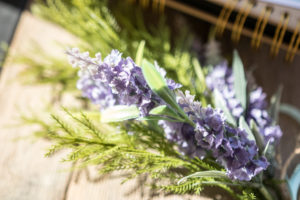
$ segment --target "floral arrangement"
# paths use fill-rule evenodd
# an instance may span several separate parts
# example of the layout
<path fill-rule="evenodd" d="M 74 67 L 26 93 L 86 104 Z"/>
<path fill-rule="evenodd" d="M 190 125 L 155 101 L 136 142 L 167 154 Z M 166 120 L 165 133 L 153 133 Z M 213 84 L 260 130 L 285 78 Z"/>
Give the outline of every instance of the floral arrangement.
<path fill-rule="evenodd" d="M 229 68 L 226 63 L 222 63 L 211 71 L 202 82 L 205 86 L 204 96 L 211 105 L 204 106 L 188 91 L 180 91 L 182 86 L 171 79 L 166 78 L 166 71 L 158 66 L 158 62 L 152 63 L 142 58 L 144 43 L 140 44 L 135 62 L 130 57 L 122 58 L 120 51 L 114 50 L 103 59 L 99 52 L 91 59 L 88 52 L 82 53 L 76 48 L 66 51 L 70 63 L 74 67 L 79 67 L 77 88 L 81 90 L 83 96 L 89 99 L 100 107 L 101 123 L 113 123 L 115 133 L 99 133 L 86 115 L 82 114 L 82 119 L 76 117 L 67 111 L 72 117 L 91 131 L 96 138 L 79 141 L 71 157 L 85 150 L 84 142 L 94 144 L 94 152 L 88 152 L 89 160 L 82 163 L 91 162 L 102 166 L 101 172 L 106 173 L 117 170 L 133 170 L 134 176 L 146 173 L 154 179 L 167 179 L 170 185 L 154 185 L 169 191 L 180 193 L 200 192 L 205 185 L 215 185 L 225 189 L 237 199 L 252 199 L 256 198 L 274 199 L 273 193 L 268 190 L 268 182 L 275 174 L 267 170 L 271 164 L 276 162 L 272 152 L 282 134 L 280 127 L 274 123 L 267 111 L 266 96 L 259 87 L 253 89 L 247 94 L 247 86 L 242 63 L 237 53 L 234 53 L 233 68 Z M 53 117 L 68 135 L 53 134 L 58 142 L 50 152 L 62 147 L 72 137 L 81 137 L 81 133 L 73 134 L 59 118 Z M 112 137 L 111 141 L 105 141 L 104 137 Z M 205 76 L 200 66 L 198 72 Z M 76 155 L 78 160 L 87 158 Z M 97 152 L 97 156 L 91 159 L 91 156 Z M 241 193 L 235 193 L 235 189 L 239 189 Z"/>
<path fill-rule="evenodd" d="M 102 61 L 101 54 L 97 54 L 95 59 L 90 58 L 87 53 L 80 54 L 77 48 L 67 52 L 70 62 L 74 67 L 78 66 L 82 69 L 79 71 L 80 77 L 77 87 L 83 91 L 83 95 L 89 98 L 95 103 L 100 104 L 102 109 L 105 109 L 105 121 L 119 121 L 143 117 L 138 120 L 158 120 L 165 132 L 167 138 L 179 144 L 180 148 L 186 155 L 203 159 L 210 150 L 214 158 L 223 165 L 229 177 L 235 180 L 244 180 L 249 181 L 268 166 L 269 164 L 266 158 L 258 154 L 258 148 L 252 137 L 253 133 L 247 133 L 245 128 L 236 128 L 229 125 L 231 123 L 236 126 L 236 122 L 233 120 L 226 124 L 226 117 L 222 110 L 209 107 L 202 107 L 201 102 L 196 101 L 194 96 L 192 96 L 188 90 L 184 93 L 178 89 L 182 86 L 170 79 L 165 78 L 166 72 L 155 63 L 156 67 L 147 61 L 142 62 L 142 67 L 137 66 L 130 57 L 123 59 L 118 51 L 114 50 Z M 243 109 L 238 101 L 235 97 L 236 92 L 225 86 L 227 88 L 223 90 L 227 97 L 227 105 L 231 106 L 233 114 L 239 118 L 239 123 L 247 126 L 245 121 L 242 117 Z M 271 131 L 267 131 L 263 128 L 262 136 L 266 142 L 273 141 L 281 137 L 281 131 L 279 127 L 270 127 Z M 259 124 L 264 124 L 263 120 L 268 121 L 268 115 L 262 117 L 262 113 L 267 111 L 255 108 L 260 113 L 255 116 L 251 117 L 258 120 Z M 253 99 L 253 92 L 250 96 L 252 101 L 262 101 L 258 99 Z M 259 104 L 266 103 L 264 102 L 249 102 Z M 212 77 L 216 73 L 221 73 L 214 70 Z M 250 114 L 254 113 L 252 109 Z"/>
<path fill-rule="evenodd" d="M 59 115 L 52 115 L 54 123 L 46 122 L 36 119 L 24 119 L 31 123 L 38 124 L 43 128 L 38 135 L 51 139 L 54 144 L 46 155 L 50 156 L 61 149 L 71 149 L 71 153 L 66 157 L 64 161 L 76 162 L 79 168 L 94 165 L 99 166 L 99 174 L 105 174 L 120 170 L 130 172 L 124 181 L 140 176 L 146 176 L 145 182 L 154 190 L 160 189 L 166 192 L 181 194 L 199 194 L 205 187 L 212 186 L 225 190 L 235 199 L 284 199 L 279 188 L 286 182 L 293 200 L 297 200 L 300 168 L 296 168 L 291 178 L 285 176 L 278 178 L 275 172 L 281 170 L 277 163 L 275 150 L 283 133 L 277 124 L 279 111 L 293 115 L 298 118 L 294 108 L 286 105 L 280 106 L 280 90 L 272 98 L 269 107 L 263 89 L 246 79 L 242 62 L 235 51 L 231 68 L 226 62 L 220 62 L 219 47 L 214 45 L 204 53 L 208 55 L 206 63 L 216 65 L 212 67 L 201 67 L 196 56 L 190 52 L 189 42 L 175 38 L 175 42 L 171 42 L 168 26 L 163 22 L 152 32 L 145 28 L 145 24 L 137 19 L 143 19 L 140 12 L 123 13 L 124 8 L 111 12 L 107 6 L 107 1 L 94 0 L 78 1 L 48 0 L 46 5 L 41 1 L 32 8 L 35 13 L 60 25 L 82 40 L 78 46 L 85 51 L 96 53 L 95 58 L 91 58 L 88 52 L 82 53 L 77 48 L 67 50 L 70 64 L 75 68 L 68 67 L 64 60 L 42 55 L 49 62 L 43 63 L 27 58 L 22 59 L 31 65 L 31 69 L 25 71 L 26 75 L 33 75 L 37 82 L 63 86 L 58 97 L 64 92 L 74 91 L 75 85 L 81 91 L 84 103 L 79 112 L 69 108 L 63 108 L 71 121 Z M 86 99 L 95 104 L 98 110 L 86 106 Z M 129 13 L 137 15 L 129 19 Z M 117 48 L 123 52 L 112 50 Z M 77 81 L 76 72 L 80 76 Z M 102 54 L 96 52 L 100 49 Z M 121 55 L 130 56 L 125 58 Z"/>

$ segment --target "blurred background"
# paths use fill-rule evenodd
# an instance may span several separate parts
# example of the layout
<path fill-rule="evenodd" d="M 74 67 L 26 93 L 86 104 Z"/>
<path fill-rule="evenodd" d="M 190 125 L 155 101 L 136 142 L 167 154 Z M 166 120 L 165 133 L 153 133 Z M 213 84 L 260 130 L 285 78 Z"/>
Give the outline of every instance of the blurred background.
<path fill-rule="evenodd" d="M 185 0 L 108 0 L 50 0 L 46 1 L 12 0 L 0 0 L 0 41 L 1 45 L 0 56 L 0 173 L 0 199 L 84 199 L 88 196 L 92 199 L 135 199 L 146 199 L 137 192 L 126 197 L 126 193 L 130 186 L 123 187 L 119 185 L 119 180 L 113 178 L 95 183 L 91 171 L 70 172 L 66 169 L 72 166 L 59 162 L 59 157 L 44 158 L 45 149 L 49 143 L 45 140 L 36 140 L 30 136 L 34 132 L 37 136 L 42 125 L 37 119 L 23 117 L 31 113 L 38 117 L 41 111 L 47 114 L 47 109 L 64 105 L 77 104 L 73 95 L 77 73 L 67 67 L 64 52 L 67 47 L 78 46 L 93 53 L 101 50 L 106 54 L 113 48 L 126 51 L 129 55 L 133 53 L 141 40 L 145 40 L 149 48 L 145 53 L 161 63 L 168 65 L 171 76 L 188 86 L 189 59 L 187 52 L 190 52 L 199 59 L 201 65 L 214 65 L 223 60 L 231 61 L 233 49 L 237 49 L 248 72 L 249 78 L 254 77 L 258 85 L 262 86 L 269 99 L 277 91 L 279 86 L 283 87 L 281 102 L 300 108 L 300 86 L 299 21 L 299 1 L 290 0 L 286 1 L 214 0 L 209 1 Z M 280 124 L 284 134 L 279 148 L 283 164 L 295 150 L 299 142 L 299 124 L 283 113 L 280 117 Z M 294 156 L 289 172 L 295 167 L 300 157 Z M 34 126 L 24 126 L 25 122 L 34 124 Z M 175 73 L 176 69 L 183 72 Z M 109 190 L 113 192 L 102 192 Z"/>

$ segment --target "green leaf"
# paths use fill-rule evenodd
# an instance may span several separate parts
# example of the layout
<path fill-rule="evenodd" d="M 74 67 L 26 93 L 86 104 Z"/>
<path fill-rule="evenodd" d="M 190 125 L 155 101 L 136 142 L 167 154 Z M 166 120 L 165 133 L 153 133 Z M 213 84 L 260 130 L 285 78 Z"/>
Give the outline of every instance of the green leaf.
<path fill-rule="evenodd" d="M 237 125 L 236 122 L 235 118 L 232 115 L 226 104 L 226 102 L 221 93 L 216 89 L 215 89 L 213 93 L 215 107 L 220 109 L 224 112 L 227 122 L 235 126 Z"/>
<path fill-rule="evenodd" d="M 144 121 L 152 121 L 165 120 L 173 122 L 177 122 L 179 121 L 171 118 L 170 118 L 159 116 L 149 116 L 145 117 L 140 117 L 135 120 Z"/>
<path fill-rule="evenodd" d="M 239 119 L 239 128 L 243 129 L 244 130 L 248 133 L 248 139 L 254 141 L 256 141 L 255 137 L 253 133 L 249 127 L 243 116 L 242 115 Z"/>
<path fill-rule="evenodd" d="M 204 73 L 200 65 L 199 61 L 195 58 L 194 57 L 192 61 L 194 68 L 194 70 L 198 79 L 200 84 L 199 89 L 200 87 L 200 92 L 204 92 L 206 89 L 206 85 Z"/>
<path fill-rule="evenodd" d="M 300 187 L 300 164 L 298 164 L 293 173 L 290 179 L 289 178 L 285 178 L 287 179 L 287 183 L 292 200 L 297 200 L 298 191 Z"/>
<path fill-rule="evenodd" d="M 263 154 L 264 149 L 265 149 L 264 145 L 264 141 L 262 136 L 259 131 L 257 126 L 254 120 L 251 120 L 250 122 L 250 126 L 253 134 L 255 138 L 255 140 L 261 154 Z"/>
<path fill-rule="evenodd" d="M 270 114 L 270 115 L 273 120 L 274 125 L 275 124 L 278 123 L 278 117 L 280 104 L 282 93 L 283 87 L 284 86 L 280 85 L 277 91 L 271 98 L 271 102 L 270 111 L 269 110 Z"/>
<path fill-rule="evenodd" d="M 270 141 L 269 139 L 263 151 L 262 155 L 265 156 L 268 150 L 270 143 L 271 139 Z"/>
<path fill-rule="evenodd" d="M 205 178 L 203 177 L 212 178 L 223 178 L 228 179 L 228 177 L 225 172 L 221 171 L 213 170 L 209 170 L 211 171 L 203 171 L 197 172 L 195 173 L 184 177 L 178 181 L 178 184 L 180 184 L 185 181 L 191 178 Z"/>
<path fill-rule="evenodd" d="M 111 122 L 115 122 L 122 121 L 139 117 L 140 112 L 136 106 L 128 106 L 122 105 L 118 105 L 113 107 L 112 107 L 102 111 L 101 116 L 101 122 L 106 122 L 104 123 Z"/>
<path fill-rule="evenodd" d="M 140 66 L 142 63 L 143 56 L 145 44 L 145 42 L 143 39 L 139 44 L 138 49 L 136 55 L 135 64 L 136 62 L 137 66 Z"/>
<path fill-rule="evenodd" d="M 233 59 L 233 68 L 234 84 L 234 88 L 236 96 L 239 100 L 243 108 L 246 109 L 246 105 L 247 91 L 246 92 L 247 83 L 245 78 L 244 67 L 242 62 L 239 56 L 237 51 L 235 49 Z"/>
<path fill-rule="evenodd" d="M 300 110 L 297 108 L 291 105 L 287 104 L 281 104 L 279 110 L 282 113 L 286 114 L 291 117 L 297 122 L 300 124 Z"/>
<path fill-rule="evenodd" d="M 175 97 L 174 93 L 169 89 L 165 80 L 159 72 L 152 63 L 151 63 L 145 59 L 144 59 L 142 63 L 142 71 L 146 81 L 153 92 L 155 93 L 161 98 L 175 110 L 184 118 L 186 122 L 192 124 L 190 125 L 194 125 L 193 123 L 184 112 L 177 103 Z"/>
<path fill-rule="evenodd" d="M 174 94 L 170 91 L 164 78 L 155 67 L 153 64 L 148 61 L 144 59 L 142 63 L 142 71 L 146 81 L 152 90 L 154 92 L 169 104 L 172 106 L 175 104 L 177 104 L 175 98 Z"/>
<path fill-rule="evenodd" d="M 154 115 L 168 116 L 176 119 L 181 119 L 175 111 L 171 109 L 166 105 L 161 105 L 163 106 L 159 106 L 152 109 L 149 113 L 149 114 Z"/>

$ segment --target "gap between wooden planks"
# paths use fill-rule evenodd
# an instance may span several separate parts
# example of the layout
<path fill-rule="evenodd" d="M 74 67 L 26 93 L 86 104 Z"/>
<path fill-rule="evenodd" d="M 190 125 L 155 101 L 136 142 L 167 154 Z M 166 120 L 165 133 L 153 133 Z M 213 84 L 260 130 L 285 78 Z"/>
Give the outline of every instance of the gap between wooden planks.
<path fill-rule="evenodd" d="M 19 72 L 27 68 L 26 66 L 13 63 L 11 59 L 7 59 L 0 78 L 0 175 L 1 179 L 0 184 L 0 200 L 62 200 L 66 199 L 71 200 L 80 200 L 85 199 L 94 200 L 123 200 L 127 199 L 134 200 L 148 199 L 147 192 L 142 196 L 139 190 L 135 191 L 128 195 L 129 192 L 133 190 L 137 183 L 135 179 L 121 185 L 122 178 L 119 177 L 120 174 L 115 174 L 96 181 L 98 176 L 93 169 L 70 172 L 71 163 L 61 163 L 60 161 L 63 155 L 57 155 L 50 158 L 44 158 L 45 149 L 51 145 L 48 141 L 40 140 L 24 139 L 24 137 L 28 137 L 36 127 L 22 126 L 15 126 L 20 123 L 20 113 L 30 114 L 32 110 L 36 113 L 42 112 L 50 102 L 51 98 L 51 86 L 26 85 L 18 79 Z M 28 12 L 24 12 L 21 17 L 16 33 L 11 45 L 10 52 L 11 55 L 19 55 L 28 53 L 33 41 L 43 48 L 48 53 L 55 56 L 64 56 L 63 49 L 56 45 L 57 40 L 65 45 L 74 43 L 76 39 L 61 28 L 53 24 L 37 18 L 33 16 Z M 154 198 L 155 200 L 164 199 L 169 200 L 174 199 L 199 199 L 199 196 L 170 196 L 164 197 L 161 195 Z"/>

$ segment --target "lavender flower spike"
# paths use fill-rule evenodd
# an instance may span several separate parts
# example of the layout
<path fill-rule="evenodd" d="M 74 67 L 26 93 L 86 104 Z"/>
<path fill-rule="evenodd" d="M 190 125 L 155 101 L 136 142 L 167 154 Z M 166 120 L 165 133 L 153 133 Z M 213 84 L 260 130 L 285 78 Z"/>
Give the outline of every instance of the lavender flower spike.
<path fill-rule="evenodd" d="M 194 100 L 194 96 L 187 91 L 183 95 L 182 91 L 178 91 L 176 101 L 182 109 L 194 124 L 194 126 L 187 123 L 161 121 L 159 122 L 165 130 L 168 139 L 172 140 L 178 144 L 182 152 L 189 156 L 203 158 L 209 154 L 213 156 L 227 171 L 228 176 L 233 179 L 250 181 L 249 180 L 267 167 L 268 163 L 264 157 L 260 157 L 256 146 L 254 142 L 247 139 L 247 133 L 243 130 L 230 127 L 226 124 L 224 115 L 221 110 L 217 110 L 210 107 L 203 108 L 200 102 Z M 131 58 L 123 58 L 119 51 L 113 50 L 103 61 L 100 54 L 96 54 L 96 58 L 91 58 L 88 53 L 80 53 L 78 49 L 67 50 L 70 63 L 75 67 L 80 67 L 79 73 L 80 79 L 77 84 L 77 87 L 82 90 L 83 94 L 95 103 L 100 105 L 105 108 L 114 105 L 136 105 L 139 109 L 142 116 L 147 116 L 150 110 L 156 106 L 165 104 L 165 102 L 151 90 L 144 78 L 141 68 L 136 65 Z M 171 80 L 166 80 L 168 87 L 172 90 L 179 88 L 180 85 Z M 156 66 L 163 77 L 167 74 L 163 69 L 159 68 L 156 63 Z"/>
<path fill-rule="evenodd" d="M 266 144 L 269 140 L 272 142 L 278 142 L 282 135 L 282 132 L 279 126 L 272 125 L 272 120 L 267 111 L 266 94 L 262 92 L 262 88 L 258 87 L 249 93 L 249 105 L 246 111 L 242 107 L 235 95 L 233 84 L 233 75 L 232 71 L 228 66 L 226 62 L 224 62 L 214 68 L 206 78 L 207 87 L 211 90 L 218 89 L 222 94 L 226 101 L 227 105 L 233 116 L 237 119 L 242 116 L 245 111 L 246 117 L 245 117 L 248 123 L 253 119 L 259 127 L 259 131 L 264 138 Z"/>
<path fill-rule="evenodd" d="M 225 121 L 225 118 L 221 110 L 217 110 L 210 107 L 205 108 L 201 106 L 201 102 L 194 101 L 194 97 L 187 90 L 184 95 L 181 91 L 177 91 L 177 102 L 189 117 L 196 125 L 195 127 L 185 123 L 177 123 L 162 121 L 159 122 L 164 129 L 168 139 L 178 144 L 183 153 L 189 156 L 203 158 L 210 152 L 218 162 L 225 167 L 228 175 L 232 179 L 249 181 L 256 175 L 266 168 L 269 164 L 265 157 L 260 157 L 258 154 L 258 149 L 254 141 L 249 140 L 245 131 L 238 128 L 233 128 L 227 125 Z"/>
<path fill-rule="evenodd" d="M 95 58 L 91 58 L 88 52 L 80 53 L 78 49 L 74 48 L 66 52 L 69 58 L 69 62 L 75 67 L 79 67 L 80 69 L 79 73 L 80 79 L 77 85 L 83 92 L 83 94 L 94 102 L 101 105 L 105 108 L 114 105 L 136 105 L 139 109 L 142 116 L 146 116 L 153 107 L 162 103 L 162 100 L 155 94 L 152 91 L 148 85 L 143 75 L 140 67 L 138 67 L 130 57 L 122 58 L 122 54 L 118 51 L 114 50 L 106 57 L 102 60 L 100 53 L 97 53 Z M 171 80 L 166 80 L 169 84 L 169 89 L 176 89 L 180 87 L 180 85 Z M 165 76 L 165 71 L 159 67 L 159 71 Z"/>

